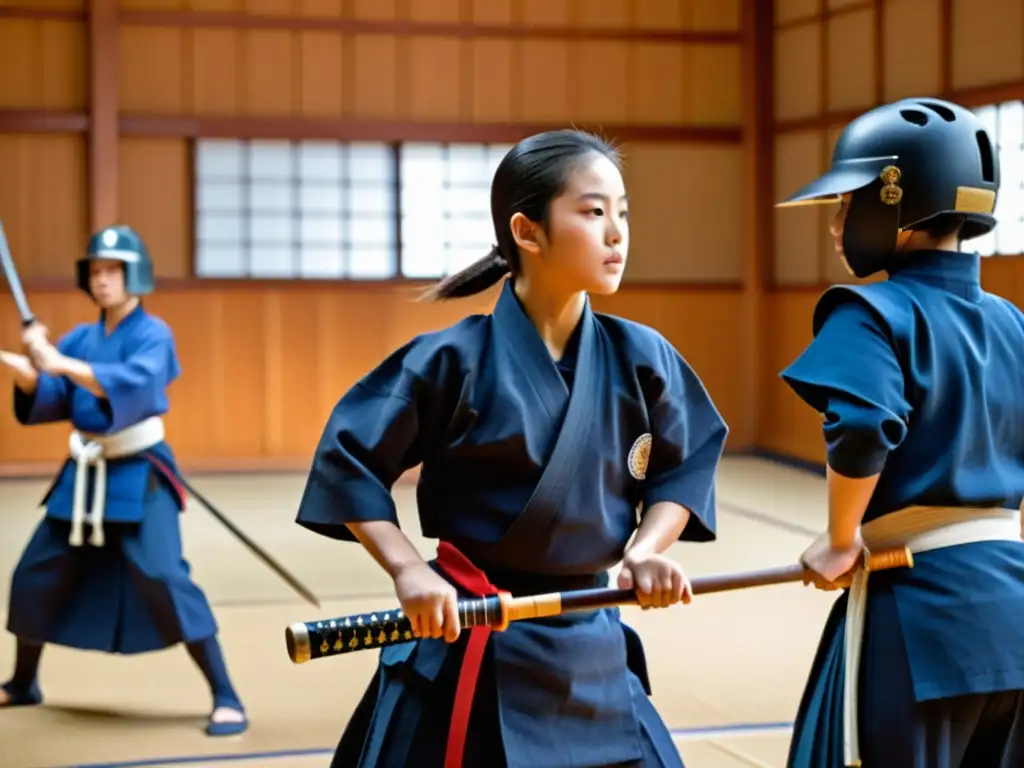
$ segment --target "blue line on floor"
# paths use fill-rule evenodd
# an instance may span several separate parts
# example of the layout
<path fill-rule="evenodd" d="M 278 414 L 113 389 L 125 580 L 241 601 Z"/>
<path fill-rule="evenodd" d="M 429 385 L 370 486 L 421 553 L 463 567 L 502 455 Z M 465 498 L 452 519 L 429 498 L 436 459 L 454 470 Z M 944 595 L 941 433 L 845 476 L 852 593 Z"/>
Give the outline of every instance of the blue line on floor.
<path fill-rule="evenodd" d="M 127 762 L 82 764 L 66 766 L 62 768 L 145 768 L 149 766 L 176 765 L 185 765 L 206 762 L 225 762 L 245 760 L 264 760 L 295 757 L 303 757 L 333 754 L 334 747 L 243 753 L 219 754 L 168 758 L 158 758 Z M 792 722 L 755 722 L 688 728 L 672 729 L 671 735 L 682 740 L 697 740 L 738 735 L 750 732 L 773 731 L 785 731 L 792 728 Z"/>

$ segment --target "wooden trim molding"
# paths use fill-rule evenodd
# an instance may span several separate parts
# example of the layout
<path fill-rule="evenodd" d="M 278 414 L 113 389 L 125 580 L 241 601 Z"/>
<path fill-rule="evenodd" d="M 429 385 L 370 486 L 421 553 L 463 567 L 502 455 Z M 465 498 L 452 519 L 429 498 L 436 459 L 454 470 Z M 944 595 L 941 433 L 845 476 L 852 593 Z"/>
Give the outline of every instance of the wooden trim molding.
<path fill-rule="evenodd" d="M 148 115 L 121 115 L 120 130 L 123 135 L 176 138 L 290 139 L 295 140 L 382 141 L 386 142 L 405 141 L 468 142 L 495 143 L 516 142 L 531 134 L 556 128 L 564 128 L 567 124 L 465 123 L 394 121 L 336 118 L 320 118 Z M 633 125 L 628 124 L 590 125 L 575 125 L 621 141 L 711 143 L 740 143 L 742 136 L 741 126 Z"/>
<path fill-rule="evenodd" d="M 297 31 L 330 31 L 346 34 L 385 34 L 403 36 L 470 38 L 642 41 L 710 45 L 739 45 L 742 39 L 741 32 L 732 30 L 673 30 L 630 28 L 604 28 L 573 26 L 538 26 L 523 24 L 480 24 L 468 22 L 426 22 L 402 20 L 379 20 L 249 14 L 233 12 L 206 12 L 163 10 L 126 10 L 121 11 L 119 16 L 121 24 L 137 26 L 196 28 L 267 29 Z"/>
<path fill-rule="evenodd" d="M 938 96 L 968 108 L 978 107 L 1007 101 L 1024 100 L 1024 79 L 957 90 L 950 90 Z M 873 105 L 862 108 L 837 111 L 809 117 L 775 122 L 775 135 L 802 131 L 821 130 L 846 124 L 869 109 Z"/>
<path fill-rule="evenodd" d="M 33 8 L 26 6 L 21 7 L 13 6 L 1 6 L 0 11 L 0 19 L 19 19 L 49 21 L 63 21 L 84 22 L 88 15 L 86 11 L 81 9 Z M 29 3 L 32 0 L 24 0 Z"/>
<path fill-rule="evenodd" d="M 0 108 L 0 133 L 5 134 L 86 133 L 91 125 L 88 113 L 14 108 Z"/>

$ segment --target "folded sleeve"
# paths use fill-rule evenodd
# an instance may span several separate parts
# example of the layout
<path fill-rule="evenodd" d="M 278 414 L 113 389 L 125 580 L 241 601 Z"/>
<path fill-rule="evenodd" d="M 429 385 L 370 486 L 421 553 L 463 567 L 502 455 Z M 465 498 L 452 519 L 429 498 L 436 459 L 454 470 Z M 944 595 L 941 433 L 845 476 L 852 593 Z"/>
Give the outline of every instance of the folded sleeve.
<path fill-rule="evenodd" d="M 680 540 L 702 542 L 714 541 L 716 537 L 716 500 L 715 477 L 729 430 L 701 380 L 689 365 L 666 341 L 662 341 L 659 368 L 649 380 L 646 396 L 652 439 L 647 473 L 642 486 L 643 509 L 647 509 L 660 502 L 671 502 L 681 505 L 691 512 L 690 520 L 680 536 Z"/>
<path fill-rule="evenodd" d="M 124 362 L 90 362 L 93 373 L 109 404 L 112 417 L 109 432 L 114 433 L 137 423 L 150 416 L 164 412 L 166 408 L 166 389 L 179 372 L 173 337 L 169 329 L 161 324 L 152 324 L 141 331 L 139 336 L 133 339 L 132 347 Z"/>
<path fill-rule="evenodd" d="M 852 297 L 835 299 L 818 315 L 818 330 L 812 342 L 780 376 L 801 399 L 822 415 L 828 465 L 839 474 L 855 479 L 881 473 L 889 453 L 900 445 L 905 438 L 912 409 L 906 397 L 903 372 L 887 324 L 879 313 L 860 300 Z"/>
<path fill-rule="evenodd" d="M 386 521 L 399 525 L 396 505 L 391 494 L 392 486 L 405 471 L 421 463 L 425 456 L 424 446 L 434 437 L 440 398 L 435 396 L 436 386 L 425 371 L 409 365 L 408 349 L 397 353 L 350 390 L 340 399 L 328 419 L 315 451 L 296 519 L 301 526 L 325 536 L 348 541 L 356 540 L 346 524 L 357 522 Z"/>

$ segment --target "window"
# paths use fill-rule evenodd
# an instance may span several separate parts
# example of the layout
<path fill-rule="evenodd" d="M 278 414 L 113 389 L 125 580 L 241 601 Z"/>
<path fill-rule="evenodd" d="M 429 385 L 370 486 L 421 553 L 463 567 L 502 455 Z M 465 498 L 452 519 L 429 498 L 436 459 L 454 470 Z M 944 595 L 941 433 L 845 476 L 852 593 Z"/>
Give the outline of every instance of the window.
<path fill-rule="evenodd" d="M 394 190 L 396 175 L 394 152 L 390 145 L 370 143 L 204 140 L 197 144 L 195 167 L 196 185 L 196 273 L 201 277 L 372 279 L 392 277 L 396 269 Z"/>
<path fill-rule="evenodd" d="M 196 275 L 203 278 L 338 279 L 437 279 L 483 256 L 495 241 L 489 207 L 491 176 L 508 147 L 476 144 L 409 144 L 217 140 L 200 140 L 195 152 Z"/>
<path fill-rule="evenodd" d="M 996 205 L 995 215 L 999 223 L 994 232 L 969 242 L 967 246 L 984 256 L 1024 254 L 1024 102 L 1012 101 L 976 109 L 975 113 L 985 126 L 995 144 L 1000 166 L 1001 183 Z"/>
<path fill-rule="evenodd" d="M 510 147 L 493 145 L 409 143 L 401 146 L 401 232 L 404 276 L 412 278 L 432 278 L 457 271 L 485 255 L 494 243 L 495 238 L 490 209 L 490 186 L 496 167 Z"/>

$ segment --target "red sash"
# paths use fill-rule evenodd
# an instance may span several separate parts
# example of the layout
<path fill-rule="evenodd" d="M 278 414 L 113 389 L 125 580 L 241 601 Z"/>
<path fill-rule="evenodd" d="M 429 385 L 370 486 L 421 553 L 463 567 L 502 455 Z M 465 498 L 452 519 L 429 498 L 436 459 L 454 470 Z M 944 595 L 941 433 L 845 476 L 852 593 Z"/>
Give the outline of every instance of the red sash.
<path fill-rule="evenodd" d="M 489 626 L 470 627 L 468 640 L 458 679 L 446 749 L 445 768 L 462 768 L 462 764 L 466 738 L 477 682 L 484 652 L 492 630 Z M 484 572 L 479 569 L 451 544 L 441 541 L 438 550 L 437 564 L 451 580 L 463 590 L 479 597 L 498 595 L 500 590 L 491 583 Z"/>

